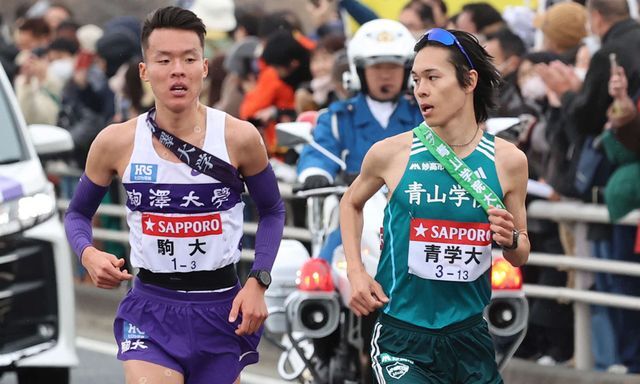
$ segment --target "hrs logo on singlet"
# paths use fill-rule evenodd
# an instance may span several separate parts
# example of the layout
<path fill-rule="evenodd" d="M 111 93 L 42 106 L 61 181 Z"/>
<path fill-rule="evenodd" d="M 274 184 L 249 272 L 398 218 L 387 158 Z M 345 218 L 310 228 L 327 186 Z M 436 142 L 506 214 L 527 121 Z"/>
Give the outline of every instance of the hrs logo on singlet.
<path fill-rule="evenodd" d="M 152 164 L 132 163 L 131 168 L 130 177 L 131 181 L 137 181 L 156 182 L 157 178 L 157 164 Z"/>

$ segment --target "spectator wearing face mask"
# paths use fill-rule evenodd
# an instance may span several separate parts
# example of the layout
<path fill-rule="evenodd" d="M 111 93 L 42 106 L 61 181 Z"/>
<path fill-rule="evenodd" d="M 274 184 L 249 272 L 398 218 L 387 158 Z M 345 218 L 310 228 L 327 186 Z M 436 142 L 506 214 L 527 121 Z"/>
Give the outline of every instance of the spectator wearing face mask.
<path fill-rule="evenodd" d="M 532 299 L 530 302 L 529 331 L 516 356 L 524 358 L 537 357 L 540 364 L 555 364 L 570 359 L 573 353 L 573 310 L 571 304 L 547 299 Z M 532 52 L 523 56 L 517 74 L 517 82 L 525 102 L 536 110 L 536 121 L 531 130 L 525 150 L 528 159 L 530 179 L 544 183 L 547 177 L 547 170 L 559 166 L 550 164 L 559 159 L 550 156 L 550 143 L 547 135 L 548 123 L 553 117 L 554 110 L 549 104 L 545 85 L 535 70 L 536 65 L 560 59 L 558 55 L 548 52 Z M 531 240 L 532 251 L 553 254 L 565 254 L 559 235 L 558 226 L 552 221 L 527 218 L 527 225 Z M 556 269 L 526 265 L 523 270 L 526 283 L 563 287 L 567 285 L 568 277 L 567 272 Z M 558 194 L 554 193 L 548 198 L 553 200 L 558 198 Z M 528 203 L 537 197 L 528 196 Z M 552 138 L 549 140 L 563 140 L 564 136 L 558 139 Z M 560 160 L 564 159 L 563 152 Z"/>
<path fill-rule="evenodd" d="M 335 84 L 332 78 L 332 70 L 335 62 L 336 52 L 345 48 L 345 37 L 339 33 L 326 36 L 319 40 L 315 49 L 311 52 L 310 63 L 310 69 L 312 78 L 310 82 L 297 89 L 295 93 L 296 105 L 296 112 L 298 113 L 309 110 L 315 110 L 326 108 L 329 104 L 337 99 L 335 92 Z"/>
<path fill-rule="evenodd" d="M 47 48 L 34 50 L 27 57 L 22 65 L 20 74 L 16 77 L 14 85 L 19 104 L 28 124 L 56 124 L 61 105 L 61 99 L 63 88 L 72 75 L 75 55 L 78 49 L 78 44 L 72 40 L 59 38 L 54 40 Z"/>
<path fill-rule="evenodd" d="M 65 83 L 70 79 L 73 73 L 76 58 L 79 48 L 77 41 L 65 38 L 57 38 L 52 41 L 48 48 L 47 57 L 49 61 L 48 72 L 49 75 L 58 79 Z"/>
<path fill-rule="evenodd" d="M 601 134 L 608 120 L 607 113 L 612 101 L 607 88 L 611 72 L 610 55 L 615 54 L 618 64 L 623 67 L 628 76 L 628 93 L 635 94 L 640 88 L 640 63 L 637 58 L 640 47 L 640 24 L 631 18 L 628 2 L 624 0 L 588 0 L 587 7 L 590 30 L 603 41 L 601 48 L 593 54 L 584 82 L 581 82 L 572 69 L 560 63 L 553 63 L 548 67 L 542 67 L 540 72 L 547 87 L 561 98 L 561 114 L 572 129 L 576 137 L 571 141 L 580 148 L 588 139 Z M 618 354 L 619 360 L 632 373 L 640 372 L 640 334 L 637 327 L 640 322 L 640 312 L 627 310 L 612 310 L 608 319 L 612 322 L 611 330 L 613 334 L 594 341 L 613 341 L 619 344 L 611 348 Z M 589 238 L 596 257 L 614 259 L 624 261 L 638 261 L 633 251 L 633 243 L 635 239 L 635 227 L 614 225 L 604 228 L 589 226 Z M 628 284 L 626 279 L 616 278 L 611 281 L 606 291 L 636 296 L 640 293 L 640 284 Z M 604 173 L 602 183 L 589 185 L 588 192 L 581 197 L 588 201 L 601 202 L 603 186 L 612 172 Z M 604 354 L 596 357 L 596 365 L 602 368 L 604 364 L 615 363 L 615 354 Z M 602 332 L 593 332 L 602 336 Z"/>
<path fill-rule="evenodd" d="M 523 56 L 526 52 L 526 48 L 524 42 L 508 28 L 504 28 L 489 36 L 485 46 L 486 51 L 493 57 L 494 64 L 501 74 L 503 81 L 498 91 L 499 102 L 498 109 L 490 114 L 491 117 L 516 117 L 523 114 L 530 114 L 534 113 L 531 107 L 527 106 L 517 86 L 517 71 Z"/>

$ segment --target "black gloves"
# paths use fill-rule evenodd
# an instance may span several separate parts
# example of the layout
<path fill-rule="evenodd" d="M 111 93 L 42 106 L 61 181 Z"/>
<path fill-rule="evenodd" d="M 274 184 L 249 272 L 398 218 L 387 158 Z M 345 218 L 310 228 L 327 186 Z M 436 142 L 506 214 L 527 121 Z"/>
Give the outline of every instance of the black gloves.
<path fill-rule="evenodd" d="M 302 190 L 321 188 L 327 187 L 331 185 L 331 183 L 327 178 L 327 177 L 320 175 L 309 175 L 305 180 L 303 184 Z"/>

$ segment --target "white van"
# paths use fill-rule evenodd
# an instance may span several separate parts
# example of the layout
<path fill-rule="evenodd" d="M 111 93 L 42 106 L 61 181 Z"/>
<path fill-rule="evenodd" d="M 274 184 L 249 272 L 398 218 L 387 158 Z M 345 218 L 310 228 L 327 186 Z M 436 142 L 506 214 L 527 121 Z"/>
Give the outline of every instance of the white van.
<path fill-rule="evenodd" d="M 75 313 L 72 268 L 72 256 L 56 209 L 53 185 L 47 180 L 38 155 L 45 155 L 72 150 L 73 143 L 68 132 L 58 127 L 39 125 L 27 127 L 4 69 L 0 65 L 0 377 L 6 371 L 17 371 L 19 383 L 45 383 L 66 384 L 70 382 L 70 368 L 76 365 L 78 361 L 75 349 Z"/>

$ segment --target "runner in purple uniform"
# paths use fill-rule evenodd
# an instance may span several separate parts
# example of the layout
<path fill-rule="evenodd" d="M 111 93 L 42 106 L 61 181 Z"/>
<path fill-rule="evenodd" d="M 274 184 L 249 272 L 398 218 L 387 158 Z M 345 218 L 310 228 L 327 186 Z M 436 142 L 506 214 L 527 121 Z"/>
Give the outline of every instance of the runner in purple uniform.
<path fill-rule="evenodd" d="M 267 313 L 263 295 L 270 282 L 270 272 L 282 236 L 284 208 L 261 136 L 253 125 L 198 103 L 198 98 L 208 71 L 208 61 L 203 57 L 205 27 L 200 19 L 190 11 L 175 7 L 160 8 L 145 21 L 141 37 L 144 59 L 139 65 L 140 77 L 152 86 L 156 108 L 127 122 L 108 126 L 97 137 L 90 149 L 85 170 L 65 217 L 65 226 L 70 243 L 97 287 L 108 289 L 118 287 L 122 281 L 134 278 L 134 285 L 120 304 L 114 324 L 114 334 L 119 347 L 118 358 L 123 361 L 127 383 L 237 383 L 243 366 L 258 362 L 257 347 Z M 99 250 L 92 245 L 91 220 L 114 175 L 120 176 L 127 193 L 127 220 L 130 228 L 131 264 L 140 271 L 135 278 L 123 269 L 124 261 L 111 254 Z M 240 198 L 245 185 L 257 207 L 259 215 L 254 264 L 244 287 L 240 287 L 234 265 L 240 259 L 244 204 Z"/>

